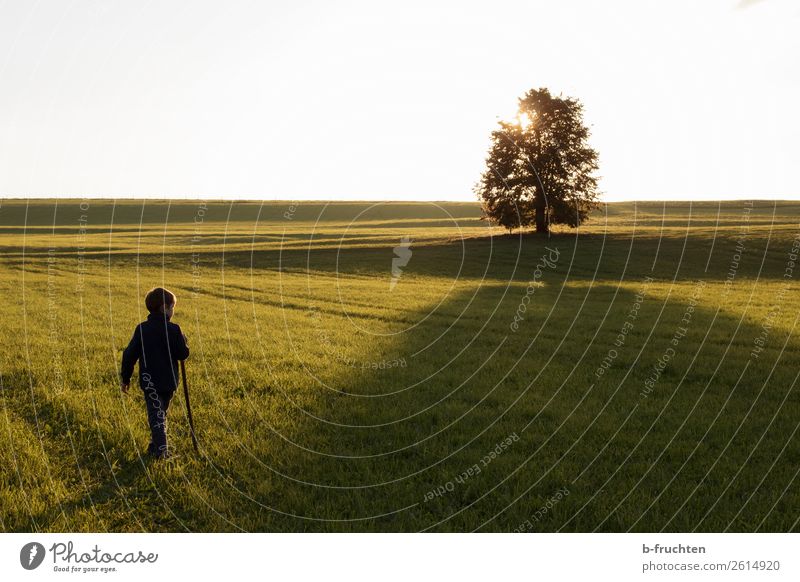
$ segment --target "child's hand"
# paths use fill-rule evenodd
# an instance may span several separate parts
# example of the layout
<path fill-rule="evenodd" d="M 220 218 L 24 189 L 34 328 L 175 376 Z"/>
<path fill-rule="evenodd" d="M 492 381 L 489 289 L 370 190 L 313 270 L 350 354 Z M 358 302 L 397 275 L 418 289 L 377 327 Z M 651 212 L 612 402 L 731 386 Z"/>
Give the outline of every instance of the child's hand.
<path fill-rule="evenodd" d="M 122 392 L 127 394 L 128 392 L 129 387 L 129 383 L 121 382 L 120 384 Z"/>

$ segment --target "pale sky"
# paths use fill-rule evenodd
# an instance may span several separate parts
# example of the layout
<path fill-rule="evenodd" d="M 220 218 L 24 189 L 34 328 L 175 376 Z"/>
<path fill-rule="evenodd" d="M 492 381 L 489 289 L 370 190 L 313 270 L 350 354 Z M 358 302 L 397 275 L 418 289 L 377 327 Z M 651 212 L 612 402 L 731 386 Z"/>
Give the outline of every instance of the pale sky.
<path fill-rule="evenodd" d="M 214 197 L 219 198 L 318 199 L 471 200 L 498 116 L 508 116 L 525 90 L 541 87 L 582 100 L 600 161 L 601 188 L 607 200 L 637 199 L 800 198 L 795 169 L 800 158 L 800 65 L 800 4 L 792 0 L 615 1 L 357 2 L 145 2 L 0 0 L 0 196 Z"/>

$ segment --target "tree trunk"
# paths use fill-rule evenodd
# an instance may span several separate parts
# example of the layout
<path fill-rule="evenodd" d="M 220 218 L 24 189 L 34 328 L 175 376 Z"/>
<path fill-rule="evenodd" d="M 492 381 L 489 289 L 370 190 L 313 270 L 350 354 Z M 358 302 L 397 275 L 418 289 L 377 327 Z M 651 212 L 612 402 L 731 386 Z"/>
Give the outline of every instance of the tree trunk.
<path fill-rule="evenodd" d="M 541 192 L 537 191 L 534 201 L 535 212 L 536 230 L 537 233 L 545 234 L 549 234 L 549 222 L 547 214 L 547 207 L 545 199 Z"/>

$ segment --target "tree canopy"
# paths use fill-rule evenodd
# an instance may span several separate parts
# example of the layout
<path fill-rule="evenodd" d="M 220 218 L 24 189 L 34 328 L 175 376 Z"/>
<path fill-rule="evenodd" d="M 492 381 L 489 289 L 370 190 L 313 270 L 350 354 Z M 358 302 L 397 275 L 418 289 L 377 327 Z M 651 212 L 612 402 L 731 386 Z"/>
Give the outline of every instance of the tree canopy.
<path fill-rule="evenodd" d="M 481 200 L 485 218 L 508 229 L 523 228 L 535 224 L 537 232 L 548 233 L 551 224 L 560 223 L 575 227 L 581 224 L 598 205 L 597 177 L 593 174 L 598 168 L 598 153 L 588 145 L 589 131 L 583 121 L 583 106 L 577 99 L 552 96 L 547 88 L 531 89 L 520 100 L 516 119 L 501 121 L 491 135 L 491 144 L 484 171 L 474 190 Z"/>

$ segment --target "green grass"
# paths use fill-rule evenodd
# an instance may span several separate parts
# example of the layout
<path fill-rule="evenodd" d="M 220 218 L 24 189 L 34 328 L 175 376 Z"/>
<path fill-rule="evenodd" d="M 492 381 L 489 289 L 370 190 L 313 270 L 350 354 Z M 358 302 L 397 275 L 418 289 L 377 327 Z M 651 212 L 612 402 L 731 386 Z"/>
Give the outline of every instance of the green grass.
<path fill-rule="evenodd" d="M 800 229 L 800 203 L 757 201 L 751 211 L 742 203 L 611 203 L 578 231 L 558 230 L 549 239 L 489 230 L 475 204 L 300 203 L 292 213 L 289 202 L 92 201 L 4 201 L 0 202 L 0 287 L 4 296 L 0 356 L 0 529 L 20 531 L 797 531 L 800 517 L 797 288 L 800 266 L 786 279 L 787 256 Z M 180 458 L 161 465 L 143 457 L 148 440 L 144 399 L 135 383 L 126 397 L 116 383 L 121 352 L 144 313 L 143 295 L 158 284 L 178 293 L 176 315 L 193 351 L 187 366 L 201 454 L 193 454 L 180 391 L 170 408 L 168 435 Z M 412 238 L 412 257 L 391 291 L 393 249 L 404 235 Z M 648 392 L 646 383 L 663 354 L 672 355 Z M 511 442 L 485 464 L 481 460 L 512 434 Z M 559 259 L 547 266 L 540 259 L 555 248 Z M 645 277 L 653 277 L 643 298 L 636 299 Z M 765 345 L 756 358 L 752 350 L 761 336 Z"/>

